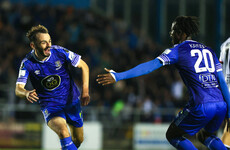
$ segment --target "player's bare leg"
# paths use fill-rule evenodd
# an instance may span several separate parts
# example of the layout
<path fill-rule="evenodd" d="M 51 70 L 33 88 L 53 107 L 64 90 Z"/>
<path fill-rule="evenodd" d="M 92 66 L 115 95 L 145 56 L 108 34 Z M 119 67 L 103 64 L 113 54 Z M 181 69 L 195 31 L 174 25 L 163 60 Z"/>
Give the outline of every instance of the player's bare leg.
<path fill-rule="evenodd" d="M 72 137 L 72 141 L 73 141 L 77 148 L 79 148 L 84 139 L 83 134 L 83 127 L 75 127 L 69 124 L 69 126 L 71 133 Z"/>
<path fill-rule="evenodd" d="M 48 126 L 58 135 L 60 139 L 62 139 L 70 136 L 67 126 L 66 120 L 64 118 L 60 117 L 56 117 L 52 118 L 48 123 Z"/>
<path fill-rule="evenodd" d="M 61 145 L 63 150 L 77 150 L 77 148 L 73 142 L 70 136 L 70 134 L 68 130 L 66 120 L 64 118 L 60 117 L 56 117 L 52 118 L 48 123 L 48 126 L 59 136 Z"/>

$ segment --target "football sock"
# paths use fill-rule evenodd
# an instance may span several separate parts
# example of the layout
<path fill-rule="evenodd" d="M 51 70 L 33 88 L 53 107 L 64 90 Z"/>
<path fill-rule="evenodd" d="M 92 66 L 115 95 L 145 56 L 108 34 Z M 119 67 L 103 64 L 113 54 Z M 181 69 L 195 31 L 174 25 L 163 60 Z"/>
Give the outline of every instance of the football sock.
<path fill-rule="evenodd" d="M 211 135 L 213 136 L 208 137 L 204 142 L 204 146 L 205 144 L 209 149 L 214 150 L 227 150 L 227 149 L 220 139 L 218 137 Z"/>
<path fill-rule="evenodd" d="M 169 141 L 171 145 L 172 145 L 179 150 L 198 150 L 192 143 L 192 142 L 187 139 L 183 137 L 178 137 L 180 138 L 175 138 Z"/>
<path fill-rule="evenodd" d="M 61 147 L 62 145 L 62 150 L 78 150 L 76 146 L 74 144 L 71 138 L 71 136 L 63 139 L 60 139 Z"/>

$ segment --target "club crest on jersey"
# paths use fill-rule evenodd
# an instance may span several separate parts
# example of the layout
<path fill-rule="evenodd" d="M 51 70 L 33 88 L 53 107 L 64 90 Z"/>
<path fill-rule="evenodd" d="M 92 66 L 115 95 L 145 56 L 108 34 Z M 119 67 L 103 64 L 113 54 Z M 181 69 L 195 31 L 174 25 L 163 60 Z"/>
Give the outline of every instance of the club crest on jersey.
<path fill-rule="evenodd" d="M 51 75 L 49 76 L 48 76 L 43 79 L 42 79 L 41 83 L 44 88 L 50 91 L 54 90 L 55 89 L 60 85 L 61 81 L 61 77 L 58 75 Z"/>
<path fill-rule="evenodd" d="M 55 66 L 57 67 L 56 70 L 59 70 L 62 66 L 61 62 L 60 61 L 60 60 L 56 61 L 55 62 Z"/>

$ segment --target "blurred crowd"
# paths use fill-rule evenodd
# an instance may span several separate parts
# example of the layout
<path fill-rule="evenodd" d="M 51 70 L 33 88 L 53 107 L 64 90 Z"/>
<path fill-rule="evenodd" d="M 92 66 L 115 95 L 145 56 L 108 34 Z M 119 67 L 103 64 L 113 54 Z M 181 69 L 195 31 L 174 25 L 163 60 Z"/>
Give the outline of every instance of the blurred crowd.
<path fill-rule="evenodd" d="M 33 105 L 14 96 L 14 89 L 20 63 L 27 53 L 31 51 L 28 40 L 25 33 L 34 25 L 42 24 L 47 27 L 52 39 L 52 44 L 62 46 L 72 51 L 81 55 L 83 60 L 87 63 L 90 69 L 90 88 L 91 102 L 88 107 L 92 106 L 103 109 L 111 109 L 113 117 L 122 117 L 122 120 L 129 121 L 137 109 L 142 112 L 141 120 L 149 122 L 167 122 L 171 121 L 176 111 L 170 112 L 170 110 L 184 106 L 187 100 L 187 93 L 177 71 L 174 66 L 164 67 L 148 75 L 123 81 L 120 81 L 113 85 L 103 86 L 97 84 L 96 79 L 98 74 L 105 73 L 104 68 L 112 69 L 118 72 L 129 69 L 141 63 L 154 59 L 163 52 L 166 47 L 171 47 L 171 42 L 166 46 L 159 45 L 146 33 L 140 31 L 140 29 L 127 23 L 120 18 L 108 18 L 101 14 L 91 10 L 77 10 L 72 7 L 37 5 L 26 6 L 21 4 L 12 4 L 4 0 L 0 5 L 0 91 L 1 103 L 15 104 L 16 105 L 22 103 L 26 105 Z M 80 88 L 81 86 L 81 73 L 76 69 L 71 68 L 73 77 Z M 166 115 L 160 110 L 168 110 Z M 29 84 L 27 88 L 32 88 Z"/>

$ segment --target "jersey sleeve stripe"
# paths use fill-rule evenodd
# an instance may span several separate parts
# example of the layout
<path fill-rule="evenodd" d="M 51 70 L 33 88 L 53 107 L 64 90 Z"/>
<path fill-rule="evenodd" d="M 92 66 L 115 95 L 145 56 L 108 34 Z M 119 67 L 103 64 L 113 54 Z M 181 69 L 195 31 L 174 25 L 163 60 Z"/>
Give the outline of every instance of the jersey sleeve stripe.
<path fill-rule="evenodd" d="M 219 62 L 217 65 L 216 63 L 216 68 L 217 72 L 222 71 L 222 66 Z"/>
<path fill-rule="evenodd" d="M 72 62 L 71 62 L 73 66 L 77 67 L 80 61 L 81 57 L 82 56 L 77 56 L 79 57 L 75 57 Z"/>
<path fill-rule="evenodd" d="M 217 72 L 218 72 L 222 71 L 222 67 L 221 69 L 217 69 L 216 73 Z"/>
<path fill-rule="evenodd" d="M 78 57 L 75 57 L 72 61 L 71 63 L 75 66 L 79 59 Z"/>
<path fill-rule="evenodd" d="M 157 59 L 158 59 L 163 63 L 163 67 L 165 65 L 165 61 L 160 57 L 157 57 Z"/>
<path fill-rule="evenodd" d="M 161 55 L 157 57 L 157 58 L 163 62 L 163 65 L 169 65 L 170 63 L 170 59 L 164 54 Z"/>
<path fill-rule="evenodd" d="M 18 78 L 16 84 L 26 84 L 27 80 L 26 78 Z"/>

